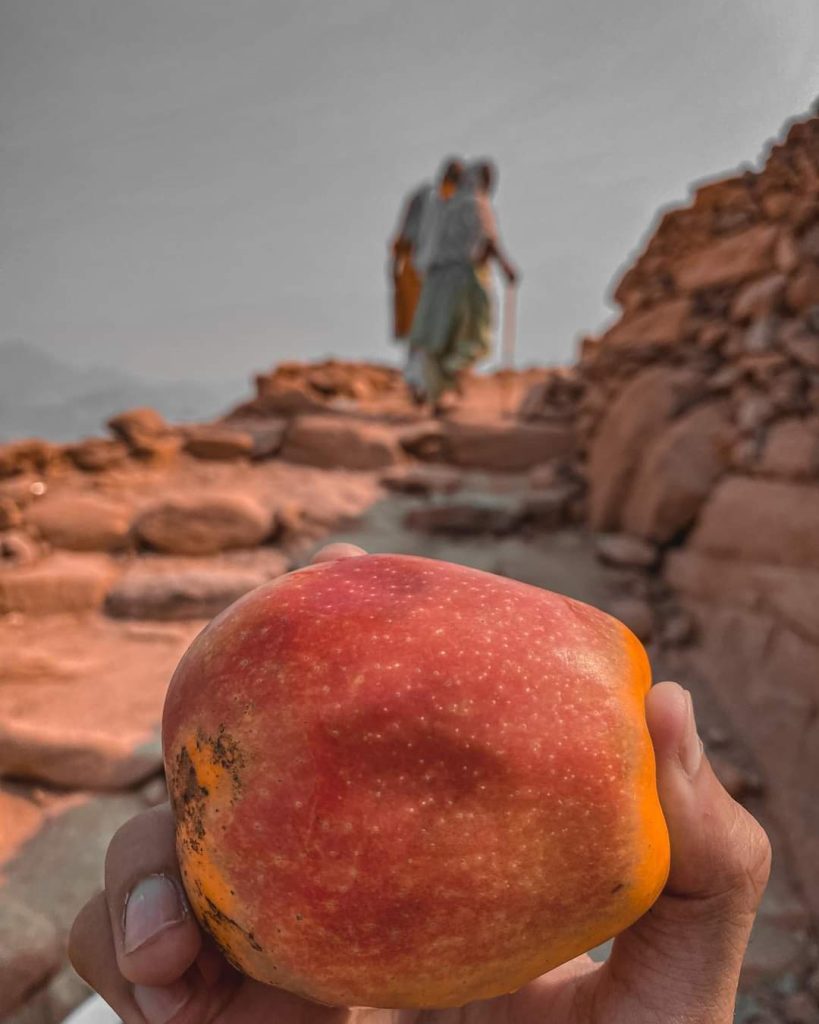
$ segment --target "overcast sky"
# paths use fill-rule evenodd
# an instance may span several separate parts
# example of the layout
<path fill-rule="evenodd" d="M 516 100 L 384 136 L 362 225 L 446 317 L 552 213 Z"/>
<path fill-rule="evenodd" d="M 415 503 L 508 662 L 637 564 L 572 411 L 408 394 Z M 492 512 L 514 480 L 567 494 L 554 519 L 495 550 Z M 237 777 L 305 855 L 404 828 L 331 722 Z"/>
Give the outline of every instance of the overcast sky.
<path fill-rule="evenodd" d="M 490 154 L 500 163 L 498 214 L 509 251 L 522 268 L 518 344 L 522 362 L 567 361 L 578 337 L 607 318 L 607 287 L 662 205 L 684 199 L 690 183 L 756 160 L 765 142 L 789 116 L 805 111 L 819 92 L 819 3 L 808 0 L 412 0 L 0 0 L 0 339 L 22 338 L 73 361 L 109 363 L 157 377 L 236 378 L 281 359 L 324 356 L 397 358 L 388 340 L 385 250 L 404 191 L 431 174 L 445 153 Z"/>

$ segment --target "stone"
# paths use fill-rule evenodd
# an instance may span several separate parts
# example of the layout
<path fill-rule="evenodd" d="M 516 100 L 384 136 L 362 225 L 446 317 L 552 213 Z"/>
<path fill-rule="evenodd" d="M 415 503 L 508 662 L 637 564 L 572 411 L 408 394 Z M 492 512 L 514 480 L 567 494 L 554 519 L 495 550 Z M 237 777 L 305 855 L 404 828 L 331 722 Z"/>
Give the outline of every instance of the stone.
<path fill-rule="evenodd" d="M 782 1010 L 787 1024 L 819 1024 L 819 1006 L 811 994 L 806 991 L 800 991 L 789 994 L 785 997 L 782 1004 Z"/>
<path fill-rule="evenodd" d="M 765 317 L 776 311 L 784 295 L 787 279 L 783 273 L 773 273 L 744 285 L 738 293 L 731 306 L 731 316 L 733 320 L 742 322 L 761 317 Z"/>
<path fill-rule="evenodd" d="M 109 419 L 107 423 L 108 428 L 130 448 L 138 450 L 147 445 L 149 448 L 152 441 L 167 434 L 170 428 L 165 419 L 156 410 L 146 407 L 140 407 L 125 411 Z"/>
<path fill-rule="evenodd" d="M 445 424 L 443 443 L 443 460 L 461 468 L 483 470 L 493 472 L 523 472 L 549 459 L 569 457 L 575 450 L 574 432 L 571 426 L 545 423 L 527 423 L 512 421 L 482 423 L 450 421 Z"/>
<path fill-rule="evenodd" d="M 640 537 L 631 536 L 624 534 L 600 534 L 595 539 L 595 550 L 600 561 L 609 565 L 648 569 L 654 567 L 659 559 L 659 550 L 655 545 Z"/>
<path fill-rule="evenodd" d="M 277 455 L 280 451 L 283 444 L 286 427 L 286 420 L 267 418 L 257 422 L 245 422 L 241 424 L 241 429 L 252 437 L 251 459 L 256 460 L 268 459 Z"/>
<path fill-rule="evenodd" d="M 404 523 L 407 528 L 434 534 L 467 535 L 490 534 L 499 535 L 512 533 L 521 522 L 520 506 L 507 500 L 484 497 L 462 502 L 420 506 L 410 510 L 405 516 Z"/>
<path fill-rule="evenodd" d="M 431 420 L 414 424 L 401 430 L 399 434 L 399 443 L 405 452 L 419 459 L 434 462 L 440 461 L 443 457 L 444 445 L 444 431 L 441 422 L 437 420 Z"/>
<path fill-rule="evenodd" d="M 773 265 L 773 250 L 779 230 L 775 225 L 761 224 L 725 238 L 721 238 L 699 247 L 693 252 L 679 260 L 671 272 L 677 287 L 685 293 L 732 284 L 765 274 Z"/>
<path fill-rule="evenodd" d="M 12 567 L 20 567 L 34 564 L 42 554 L 40 546 L 28 535 L 20 531 L 10 531 L 0 534 L 0 569 Z"/>
<path fill-rule="evenodd" d="M 214 424 L 201 424 L 185 428 L 184 433 L 183 449 L 194 457 L 205 460 L 230 461 L 249 458 L 254 452 L 254 437 L 248 432 L 242 431 L 226 425 Z"/>
<path fill-rule="evenodd" d="M 815 569 L 819 568 L 819 486 L 729 475 L 719 483 L 704 506 L 691 541 L 693 548 L 700 552 L 722 557 Z"/>
<path fill-rule="evenodd" d="M 243 595 L 271 578 L 268 573 L 224 567 L 204 567 L 196 569 L 154 572 L 138 569 L 122 576 L 107 595 L 104 610 L 114 618 L 154 620 L 210 619 Z M 281 573 L 286 571 L 288 561 L 281 555 Z"/>
<path fill-rule="evenodd" d="M 723 403 L 710 403 L 695 408 L 673 422 L 649 445 L 634 479 L 621 516 L 622 526 L 627 533 L 658 543 L 667 543 L 692 523 L 716 481 L 729 466 L 735 431 L 730 422 L 727 405 Z"/>
<path fill-rule="evenodd" d="M 802 259 L 819 262 L 819 221 L 807 229 L 801 236 L 798 241 L 798 246 Z M 813 209 L 812 213 L 815 214 L 816 202 L 815 196 L 812 201 L 813 203 Z"/>
<path fill-rule="evenodd" d="M 69 788 L 120 789 L 152 776 L 162 766 L 159 730 L 165 690 L 178 661 L 202 625 L 202 620 L 185 623 L 119 623 L 99 617 L 80 618 L 66 616 L 51 621 L 47 631 L 36 618 L 0 621 L 0 649 L 3 653 L 0 694 L 0 776 L 30 779 Z"/>
<path fill-rule="evenodd" d="M 802 313 L 819 303 L 819 265 L 812 263 L 801 266 L 788 284 L 786 295 L 786 301 L 791 310 L 798 313 Z"/>
<path fill-rule="evenodd" d="M 735 419 L 738 430 L 744 434 L 754 434 L 775 416 L 775 407 L 769 395 L 757 392 L 744 395 L 739 399 L 736 410 Z"/>
<path fill-rule="evenodd" d="M 638 350 L 649 347 L 670 347 L 676 345 L 684 336 L 691 308 L 690 300 L 686 297 L 661 303 L 648 309 L 626 314 L 599 339 L 604 346 L 632 350 Z"/>
<path fill-rule="evenodd" d="M 38 439 L 24 439 L 0 446 L 0 480 L 21 474 L 32 473 L 42 473 L 58 462 L 62 453 L 60 446 Z"/>
<path fill-rule="evenodd" d="M 774 264 L 779 271 L 785 274 L 789 274 L 800 265 L 801 259 L 796 240 L 790 232 L 783 230 L 776 242 L 774 249 Z"/>
<path fill-rule="evenodd" d="M 655 619 L 653 611 L 647 600 L 634 596 L 624 596 L 610 601 L 605 610 L 623 623 L 643 642 L 650 640 L 654 632 L 655 624 Z"/>
<path fill-rule="evenodd" d="M 746 330 L 742 339 L 742 346 L 745 352 L 752 353 L 766 352 L 774 345 L 777 334 L 778 320 L 772 316 L 766 316 L 753 321 Z"/>
<path fill-rule="evenodd" d="M 793 417 L 778 421 L 770 427 L 762 452 L 759 466 L 760 472 L 772 476 L 803 480 L 819 475 L 819 419 L 815 417 L 805 418 Z"/>
<path fill-rule="evenodd" d="M 66 611 L 75 612 L 94 610 L 101 606 L 108 590 L 118 573 L 116 566 L 107 557 L 94 554 L 82 554 L 59 553 L 30 565 L 26 564 L 0 572 L 0 614 L 17 612 L 32 616 L 48 615 Z"/>
<path fill-rule="evenodd" d="M 641 460 L 647 438 L 655 437 L 661 428 L 697 396 L 703 386 L 702 376 L 690 370 L 652 367 L 641 372 L 628 382 L 611 405 L 601 422 L 589 448 L 587 466 L 587 477 L 589 488 L 589 522 L 592 529 L 599 531 L 616 531 L 621 524 L 621 512 Z"/>
<path fill-rule="evenodd" d="M 782 331 L 780 340 L 782 347 L 797 363 L 806 368 L 819 370 L 819 337 L 804 329 L 800 323 L 794 323 Z"/>
<path fill-rule="evenodd" d="M 127 505 L 96 494 L 55 492 L 45 496 L 28 511 L 26 518 L 29 525 L 35 527 L 41 537 L 54 547 L 76 551 L 111 551 L 122 550 L 129 545 L 131 512 Z"/>
<path fill-rule="evenodd" d="M 330 469 L 371 470 L 382 469 L 400 462 L 401 452 L 396 432 L 383 424 L 330 415 L 297 416 L 288 428 L 280 455 L 284 460 Z"/>
<path fill-rule="evenodd" d="M 574 502 L 578 493 L 576 485 L 569 483 L 558 483 L 549 488 L 542 488 L 523 497 L 521 505 L 521 521 L 540 529 L 553 530 L 577 520 L 574 511 Z"/>
<path fill-rule="evenodd" d="M 23 1002 L 27 994 L 43 984 L 57 969 L 62 958 L 62 949 L 57 929 L 48 918 L 11 898 L 4 895 L 0 912 L 0 1018 L 5 1019 L 8 1014 Z"/>
<path fill-rule="evenodd" d="M 561 460 L 554 460 L 533 466 L 528 475 L 528 483 L 530 488 L 534 490 L 549 489 L 560 483 L 565 482 L 567 475 L 567 464 Z"/>
<path fill-rule="evenodd" d="M 77 468 L 89 472 L 103 472 L 124 465 L 128 457 L 128 448 L 122 441 L 102 438 L 88 438 L 67 448 L 67 454 Z"/>
<path fill-rule="evenodd" d="M 660 633 L 661 644 L 665 647 L 682 647 L 692 642 L 696 634 L 696 627 L 693 617 L 683 609 L 677 609 L 664 620 Z"/>
<path fill-rule="evenodd" d="M 251 548 L 259 545 L 271 536 L 275 526 L 273 513 L 250 496 L 238 494 L 204 493 L 200 495 L 168 498 L 146 508 L 135 519 L 133 529 L 137 538 L 148 547 L 164 553 L 187 555 L 208 555 L 235 548 Z"/>
<path fill-rule="evenodd" d="M 20 507 L 12 498 L 0 496 L 0 531 L 8 530 L 22 525 L 23 521 L 23 516 Z"/>
<path fill-rule="evenodd" d="M 431 464 L 391 467 L 381 477 L 381 482 L 388 490 L 411 495 L 428 496 L 436 494 L 450 495 L 458 491 L 463 486 L 463 475 L 460 471 L 449 466 L 430 463 Z"/>

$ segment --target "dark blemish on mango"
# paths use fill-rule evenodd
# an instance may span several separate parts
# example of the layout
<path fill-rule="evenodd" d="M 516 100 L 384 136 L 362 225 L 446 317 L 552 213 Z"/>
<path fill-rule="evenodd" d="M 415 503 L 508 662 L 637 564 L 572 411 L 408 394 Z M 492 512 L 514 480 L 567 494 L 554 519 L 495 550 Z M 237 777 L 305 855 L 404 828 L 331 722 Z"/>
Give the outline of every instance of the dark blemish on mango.
<path fill-rule="evenodd" d="M 617 883 L 611 890 L 612 895 L 618 892 L 624 888 L 624 883 Z"/>
<path fill-rule="evenodd" d="M 202 915 L 202 922 L 229 960 L 229 954 L 218 934 L 228 928 L 238 933 L 251 948 L 257 952 L 263 952 L 263 948 L 256 939 L 252 931 L 245 929 L 234 919 L 228 915 L 209 897 L 205 897 L 208 906 Z"/>

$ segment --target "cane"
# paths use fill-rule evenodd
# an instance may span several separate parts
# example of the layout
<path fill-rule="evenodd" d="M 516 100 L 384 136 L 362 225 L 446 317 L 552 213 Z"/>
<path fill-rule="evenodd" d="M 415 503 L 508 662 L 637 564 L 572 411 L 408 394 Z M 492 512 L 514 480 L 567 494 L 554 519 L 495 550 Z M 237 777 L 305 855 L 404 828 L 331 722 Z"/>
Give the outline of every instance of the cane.
<path fill-rule="evenodd" d="M 517 287 L 515 283 L 508 283 L 505 288 L 501 348 L 501 367 L 510 373 L 514 370 L 516 338 L 517 300 Z M 512 384 L 511 377 L 506 377 L 502 390 L 502 415 L 507 418 L 511 413 L 508 401 L 509 392 L 506 386 L 506 381 Z"/>

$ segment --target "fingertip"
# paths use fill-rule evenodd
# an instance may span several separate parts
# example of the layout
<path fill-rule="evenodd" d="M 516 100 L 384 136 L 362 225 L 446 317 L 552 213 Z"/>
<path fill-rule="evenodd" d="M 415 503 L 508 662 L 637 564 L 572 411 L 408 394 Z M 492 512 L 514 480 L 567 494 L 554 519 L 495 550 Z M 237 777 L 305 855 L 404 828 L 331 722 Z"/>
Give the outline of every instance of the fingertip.
<path fill-rule="evenodd" d="M 667 759 L 675 755 L 682 741 L 689 719 L 693 712 L 690 694 L 678 683 L 671 681 L 664 681 L 653 685 L 646 696 L 646 719 L 658 761 Z"/>
<path fill-rule="evenodd" d="M 359 557 L 367 553 L 362 547 L 348 543 L 337 542 L 327 545 L 314 554 L 310 561 L 310 565 L 350 558 Z"/>

